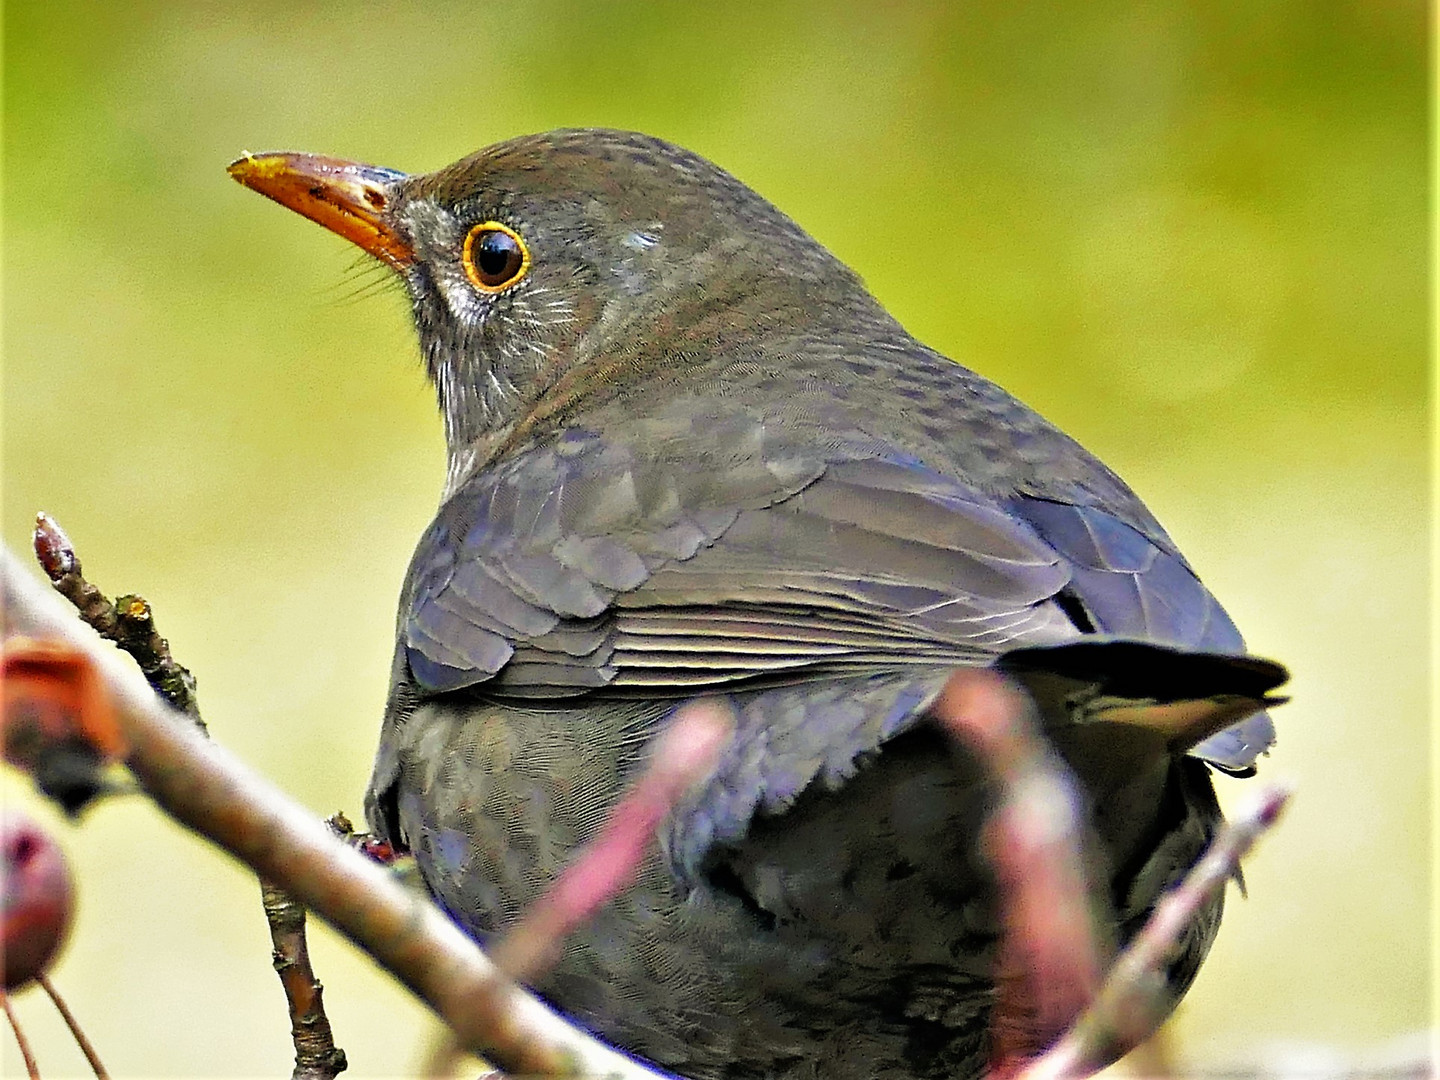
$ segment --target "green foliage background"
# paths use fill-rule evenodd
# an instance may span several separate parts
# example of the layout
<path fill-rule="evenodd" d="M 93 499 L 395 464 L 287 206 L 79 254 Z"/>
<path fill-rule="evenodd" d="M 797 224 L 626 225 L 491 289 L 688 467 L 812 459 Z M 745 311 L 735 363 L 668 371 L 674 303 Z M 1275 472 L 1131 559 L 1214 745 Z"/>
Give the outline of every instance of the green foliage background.
<path fill-rule="evenodd" d="M 358 812 L 387 678 L 395 594 L 411 547 L 433 509 L 443 470 L 441 438 L 400 297 L 391 290 L 354 300 L 353 253 L 331 236 L 230 183 L 223 166 L 244 149 L 306 148 L 421 171 L 513 134 L 569 124 L 632 127 L 670 138 L 717 160 L 779 204 L 854 267 L 912 332 L 1030 401 L 1105 458 L 1145 496 L 1260 651 L 1292 665 L 1294 696 L 1266 771 L 1298 784 L 1294 813 L 1247 867 L 1250 900 L 1235 898 L 1219 943 L 1177 1020 L 1178 1045 L 1199 1065 L 1277 1061 L 1291 1041 L 1371 1048 L 1428 1023 L 1431 824 L 1427 724 L 1428 557 L 1427 9 L 1415 0 L 1232 0 L 1218 3 L 650 4 L 558 2 L 95 3 L 40 0 L 4 5 L 4 540 L 23 549 L 35 509 L 52 511 L 77 540 L 88 573 L 110 592 L 144 592 L 182 660 L 195 670 L 212 733 L 317 810 Z M 81 882 L 81 916 L 57 978 L 117 1075 L 285 1075 L 290 1049 L 254 882 L 136 799 L 109 802 L 61 834 Z M 337 1032 L 358 1077 L 412 1072 L 426 1023 L 420 1010 L 327 932 L 314 945 Z M 40 1000 L 20 999 L 49 1077 L 84 1070 Z M 6 798 L 33 801 L 8 777 Z M 3 1070 L 20 1069 L 5 1039 Z"/>

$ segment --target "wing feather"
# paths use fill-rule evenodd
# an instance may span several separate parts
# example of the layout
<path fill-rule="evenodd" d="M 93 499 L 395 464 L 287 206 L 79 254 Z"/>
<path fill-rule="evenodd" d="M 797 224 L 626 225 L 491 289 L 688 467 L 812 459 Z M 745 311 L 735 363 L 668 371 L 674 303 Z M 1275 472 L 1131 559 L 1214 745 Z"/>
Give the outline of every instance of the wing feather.
<path fill-rule="evenodd" d="M 789 441 L 784 430 L 740 414 L 716 417 L 725 438 L 690 439 L 678 424 L 651 440 L 568 430 L 552 445 L 524 451 L 471 478 L 447 503 L 415 555 L 402 611 L 401 638 L 420 692 L 440 693 L 492 681 L 498 693 L 539 697 L 579 694 L 606 687 L 689 693 L 750 679 L 822 678 L 927 665 L 988 664 L 1010 650 L 1063 643 L 1090 631 L 1195 649 L 1243 652 L 1235 627 L 1161 531 L 1144 532 L 1104 509 L 1023 495 L 992 496 L 853 432 L 827 453 Z M 1258 729 L 1239 741 L 1245 754 L 1269 737 Z"/>

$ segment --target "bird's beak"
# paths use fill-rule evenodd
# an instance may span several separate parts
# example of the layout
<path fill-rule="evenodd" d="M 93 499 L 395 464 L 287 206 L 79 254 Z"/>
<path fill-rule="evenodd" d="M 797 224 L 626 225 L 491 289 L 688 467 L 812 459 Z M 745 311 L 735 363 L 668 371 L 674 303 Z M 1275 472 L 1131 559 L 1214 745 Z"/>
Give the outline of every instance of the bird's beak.
<path fill-rule="evenodd" d="M 415 261 L 412 245 L 395 230 L 387 213 L 397 185 L 406 175 L 397 171 L 317 155 L 283 152 L 246 155 L 227 166 L 229 174 L 238 182 L 320 224 L 397 269 L 403 269 Z"/>

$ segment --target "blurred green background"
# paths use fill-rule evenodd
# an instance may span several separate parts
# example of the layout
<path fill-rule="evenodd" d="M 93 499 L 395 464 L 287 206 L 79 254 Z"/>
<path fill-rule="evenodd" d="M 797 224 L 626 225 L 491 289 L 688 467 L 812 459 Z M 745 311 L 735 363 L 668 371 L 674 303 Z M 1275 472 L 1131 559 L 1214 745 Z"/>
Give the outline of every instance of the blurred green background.
<path fill-rule="evenodd" d="M 442 437 L 399 294 L 357 297 L 352 248 L 227 180 L 223 166 L 245 149 L 305 148 L 421 172 L 518 133 L 574 124 L 638 128 L 679 142 L 721 163 L 780 205 L 859 272 L 916 336 L 999 381 L 1078 437 L 1134 484 L 1261 652 L 1292 665 L 1294 702 L 1278 713 L 1281 740 L 1264 770 L 1298 785 L 1293 813 L 1246 867 L 1250 899 L 1233 896 L 1226 927 L 1174 1029 L 1187 1062 L 1206 1069 L 1379 1053 L 1431 1017 L 1428 568 L 1427 9 L 1413 0 L 1003 4 L 637 4 L 565 2 L 87 3 L 48 1 L 4 5 L 4 539 L 23 550 L 37 508 L 58 516 L 99 585 L 147 595 L 179 657 L 197 672 L 212 734 L 321 813 L 359 810 L 387 679 L 395 597 L 411 547 L 433 510 L 443 474 Z M 253 879 L 134 799 L 108 802 L 60 834 L 81 882 L 81 916 L 56 978 L 116 1075 L 288 1075 L 289 1035 Z M 332 1018 L 355 1077 L 413 1073 L 428 1025 L 422 1010 L 326 931 L 312 941 Z M 17 1001 L 49 1077 L 85 1073 L 45 1003 L 33 993 Z M 5 798 L 34 802 L 10 775 Z M 21 1069 L 7 1035 L 2 1071 Z"/>

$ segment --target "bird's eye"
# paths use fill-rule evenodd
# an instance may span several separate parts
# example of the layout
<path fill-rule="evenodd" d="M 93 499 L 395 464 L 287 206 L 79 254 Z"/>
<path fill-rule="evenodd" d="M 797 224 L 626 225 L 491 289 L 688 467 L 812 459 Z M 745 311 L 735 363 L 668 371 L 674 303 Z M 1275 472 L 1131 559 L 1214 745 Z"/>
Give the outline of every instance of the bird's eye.
<path fill-rule="evenodd" d="M 527 246 L 515 231 L 497 222 L 488 221 L 473 227 L 466 236 L 462 254 L 463 267 L 470 282 L 480 291 L 496 294 L 518 282 L 529 269 L 531 261 Z"/>

